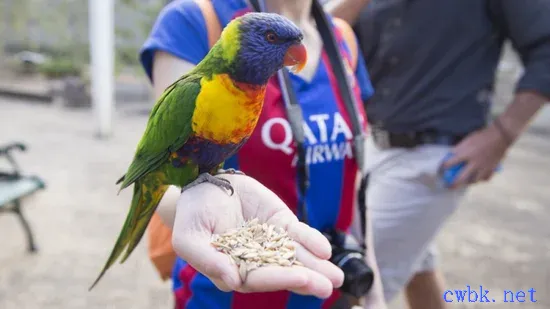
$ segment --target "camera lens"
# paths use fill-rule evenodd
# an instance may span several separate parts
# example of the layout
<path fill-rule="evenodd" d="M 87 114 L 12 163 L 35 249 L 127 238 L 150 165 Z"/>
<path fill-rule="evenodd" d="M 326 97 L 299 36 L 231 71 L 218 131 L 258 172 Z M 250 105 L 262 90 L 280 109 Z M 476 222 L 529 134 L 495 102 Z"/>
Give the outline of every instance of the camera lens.
<path fill-rule="evenodd" d="M 337 265 L 344 273 L 344 282 L 340 289 L 344 293 L 351 295 L 356 298 L 360 298 L 366 295 L 370 290 L 374 281 L 374 274 L 372 270 L 365 261 L 365 255 L 363 254 L 363 250 L 352 243 L 346 241 L 348 236 L 344 233 L 339 233 L 334 230 L 330 230 L 324 233 L 324 234 L 332 245 L 332 256 L 330 260 L 333 264 Z"/>
<path fill-rule="evenodd" d="M 362 297 L 368 293 L 372 286 L 374 279 L 374 274 L 372 270 L 365 262 L 362 255 L 356 254 L 350 254 L 342 260 L 339 265 L 345 275 L 343 284 L 341 289 L 346 292 L 357 298 Z"/>

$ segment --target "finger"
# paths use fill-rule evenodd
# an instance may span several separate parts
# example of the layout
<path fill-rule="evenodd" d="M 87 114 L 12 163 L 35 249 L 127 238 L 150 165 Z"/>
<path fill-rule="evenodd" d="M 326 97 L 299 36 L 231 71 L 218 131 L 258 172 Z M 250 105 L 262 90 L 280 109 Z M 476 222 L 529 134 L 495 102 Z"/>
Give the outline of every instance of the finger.
<path fill-rule="evenodd" d="M 325 299 L 331 296 L 334 290 L 334 287 L 328 279 L 324 276 L 316 272 L 309 270 L 309 277 L 308 284 L 300 288 L 290 289 L 294 293 L 302 295 L 314 295 L 320 298 Z"/>
<path fill-rule="evenodd" d="M 481 181 L 487 182 L 485 181 L 490 181 L 495 174 L 496 173 L 496 169 L 488 169 L 484 175 L 483 176 Z"/>
<path fill-rule="evenodd" d="M 295 244 L 296 248 L 296 254 L 297 260 L 304 264 L 304 266 L 318 273 L 328 279 L 332 284 L 333 288 L 339 288 L 343 284 L 344 278 L 344 274 L 342 270 L 330 261 L 320 259 L 314 255 L 301 245 L 299 244 Z"/>
<path fill-rule="evenodd" d="M 482 180 L 483 181 L 490 181 L 494 175 L 496 171 L 496 170 L 492 169 L 494 170 L 489 170 L 484 176 Z"/>
<path fill-rule="evenodd" d="M 287 230 L 291 238 L 292 238 L 310 252 L 320 259 L 327 260 L 331 257 L 332 253 L 332 249 L 329 241 L 322 233 L 317 230 L 312 228 L 306 224 L 301 222 L 293 222 L 287 226 Z"/>
<path fill-rule="evenodd" d="M 468 160 L 468 156 L 467 155 L 462 153 L 463 152 L 454 152 L 452 157 L 451 157 L 444 162 L 443 161 L 442 167 L 446 169 L 454 166 Z"/>
<path fill-rule="evenodd" d="M 287 290 L 306 295 L 314 295 L 321 298 L 326 298 L 330 296 L 334 287 L 327 278 L 320 274 L 308 268 L 299 266 L 286 267 L 280 266 L 264 266 L 249 272 L 245 282 L 239 291 L 248 293 L 253 292 L 266 292 L 283 290 Z"/>
<path fill-rule="evenodd" d="M 290 236 L 305 247 L 314 254 L 323 259 L 329 259 L 331 254 L 331 246 L 327 239 L 318 231 L 304 224 L 299 222 L 297 218 L 281 199 L 277 195 L 257 181 L 251 177 L 234 177 L 231 179 L 239 179 L 235 182 L 241 199 L 242 209 L 245 218 L 257 218 L 262 222 L 266 222 L 282 228 L 288 232 Z"/>
<path fill-rule="evenodd" d="M 474 175 L 477 169 L 475 165 L 471 164 L 467 164 L 463 169 L 462 171 L 457 177 L 455 181 L 452 186 L 454 188 L 458 188 L 467 185 Z"/>
<path fill-rule="evenodd" d="M 491 169 L 488 169 L 487 168 L 479 170 L 476 176 L 475 182 L 480 182 L 485 181 L 490 178 L 490 176 L 492 173 Z"/>
<path fill-rule="evenodd" d="M 477 169 L 475 170 L 474 170 L 466 180 L 466 184 L 473 184 L 477 182 L 477 178 L 480 172 L 481 171 Z"/>
<path fill-rule="evenodd" d="M 228 285 L 228 283 L 227 285 L 223 279 L 221 279 L 211 278 L 212 283 L 220 290 L 224 292 L 230 292 L 234 291 L 240 287 L 232 288 Z"/>
<path fill-rule="evenodd" d="M 237 267 L 234 264 L 229 256 L 218 251 L 210 244 L 210 235 L 199 233 L 174 233 L 173 238 L 173 246 L 176 253 L 191 266 L 199 272 L 203 274 L 215 283 L 219 288 L 227 291 L 236 289 L 240 287 L 241 283 Z"/>
<path fill-rule="evenodd" d="M 258 268 L 249 272 L 244 283 L 240 288 L 239 291 L 246 292 L 265 292 L 300 288 L 306 286 L 308 283 L 308 275 L 303 267 L 287 267 L 272 265 L 271 265 Z"/>
<path fill-rule="evenodd" d="M 322 233 L 302 222 L 299 222 L 293 214 L 289 211 L 282 211 L 274 215 L 270 221 L 273 224 L 281 227 L 287 231 L 290 237 L 320 259 L 328 260 L 331 256 L 331 246 L 327 238 Z"/>

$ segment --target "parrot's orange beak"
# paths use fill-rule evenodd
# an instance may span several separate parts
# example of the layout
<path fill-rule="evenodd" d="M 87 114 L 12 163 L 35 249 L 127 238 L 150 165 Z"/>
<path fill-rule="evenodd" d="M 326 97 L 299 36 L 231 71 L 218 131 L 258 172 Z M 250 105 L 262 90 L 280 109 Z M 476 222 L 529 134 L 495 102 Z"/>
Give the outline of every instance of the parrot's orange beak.
<path fill-rule="evenodd" d="M 292 66 L 291 70 L 296 73 L 300 72 L 304 67 L 307 61 L 307 52 L 305 46 L 301 43 L 297 43 L 289 47 L 284 57 L 284 61 L 283 62 L 284 66 Z"/>

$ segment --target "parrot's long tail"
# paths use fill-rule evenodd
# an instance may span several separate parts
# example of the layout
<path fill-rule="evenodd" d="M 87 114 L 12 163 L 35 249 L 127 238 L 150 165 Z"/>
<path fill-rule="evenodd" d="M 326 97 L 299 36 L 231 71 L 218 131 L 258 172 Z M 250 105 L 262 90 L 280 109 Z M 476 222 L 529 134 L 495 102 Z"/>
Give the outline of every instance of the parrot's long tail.
<path fill-rule="evenodd" d="M 149 223 L 159 203 L 169 186 L 162 183 L 160 177 L 151 174 L 146 176 L 142 179 L 135 182 L 134 187 L 134 192 L 130 208 L 125 222 L 117 240 L 107 261 L 101 272 L 95 281 L 90 287 L 89 290 L 93 289 L 106 272 L 114 263 L 126 248 L 126 251 L 120 263 L 124 263 L 139 243 L 144 234 Z"/>

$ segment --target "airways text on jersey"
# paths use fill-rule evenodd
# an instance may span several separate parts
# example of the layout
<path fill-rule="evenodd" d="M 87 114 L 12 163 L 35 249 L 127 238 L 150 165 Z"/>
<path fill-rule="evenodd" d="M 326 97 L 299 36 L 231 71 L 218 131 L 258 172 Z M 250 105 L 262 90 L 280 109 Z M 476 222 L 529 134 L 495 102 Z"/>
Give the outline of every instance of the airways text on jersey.
<path fill-rule="evenodd" d="M 303 126 L 305 138 L 306 156 L 306 160 L 307 164 L 313 164 L 324 163 L 343 160 L 346 158 L 353 158 L 353 154 L 351 142 L 353 137 L 351 129 L 338 111 L 331 115 L 326 113 L 320 114 L 314 114 L 303 120 Z M 290 124 L 287 119 L 279 117 L 268 119 L 261 127 L 261 135 L 262 141 L 266 147 L 274 150 L 278 150 L 288 155 L 294 155 L 293 165 L 296 164 L 297 158 L 293 146 L 293 137 Z M 313 134 L 314 131 L 319 134 Z"/>

